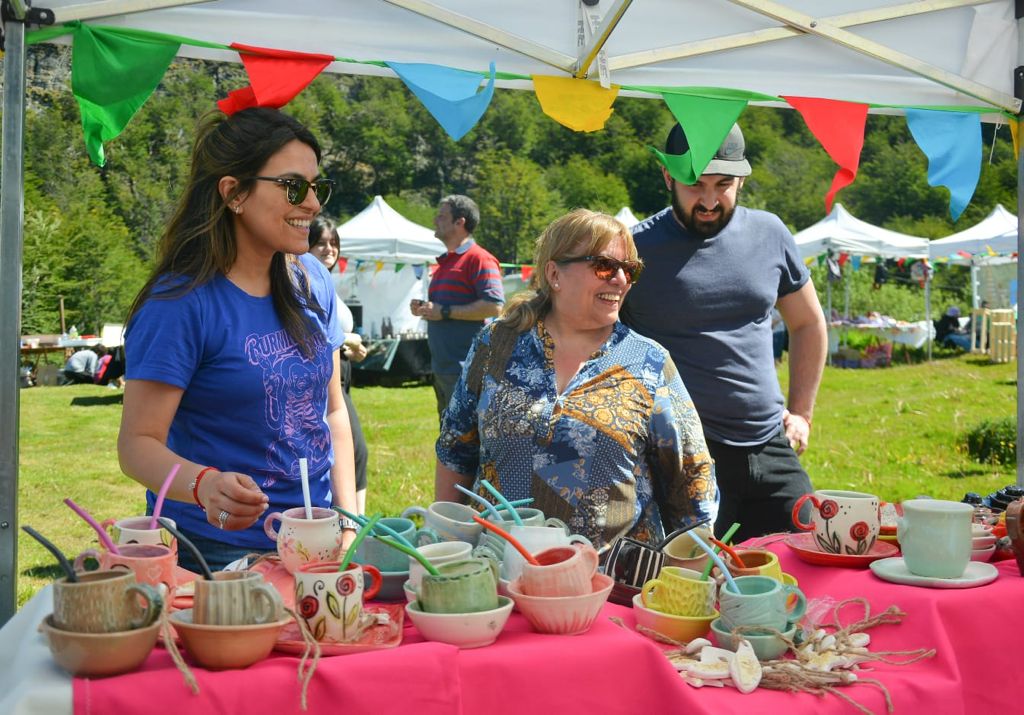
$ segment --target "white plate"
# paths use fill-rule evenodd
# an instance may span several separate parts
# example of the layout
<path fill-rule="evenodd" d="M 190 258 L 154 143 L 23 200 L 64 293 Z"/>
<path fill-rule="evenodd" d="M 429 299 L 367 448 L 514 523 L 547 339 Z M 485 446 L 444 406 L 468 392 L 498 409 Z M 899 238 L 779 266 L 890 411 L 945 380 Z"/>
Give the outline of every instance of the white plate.
<path fill-rule="evenodd" d="M 948 589 L 969 588 L 985 585 L 995 580 L 998 576 L 998 570 L 993 564 L 983 562 L 969 561 L 963 575 L 958 578 L 940 578 L 920 576 L 910 572 L 901 556 L 877 560 L 870 563 L 869 567 L 875 575 L 884 580 L 896 583 L 934 588 L 944 588 Z"/>

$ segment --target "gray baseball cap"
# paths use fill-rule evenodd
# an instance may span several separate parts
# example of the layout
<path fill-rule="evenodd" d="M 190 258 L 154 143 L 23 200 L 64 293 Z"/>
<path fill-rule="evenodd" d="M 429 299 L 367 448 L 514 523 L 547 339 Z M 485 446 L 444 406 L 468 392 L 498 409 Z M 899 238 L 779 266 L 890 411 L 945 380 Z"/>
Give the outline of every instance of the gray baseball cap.
<path fill-rule="evenodd" d="M 752 170 L 749 163 L 745 157 L 745 141 L 741 130 L 738 124 L 734 123 L 727 136 L 709 164 L 703 171 L 704 174 L 716 174 L 729 176 L 744 177 L 749 176 Z M 666 153 L 670 154 L 679 155 L 686 153 L 690 147 L 684 131 L 678 123 L 671 129 L 666 142 Z"/>

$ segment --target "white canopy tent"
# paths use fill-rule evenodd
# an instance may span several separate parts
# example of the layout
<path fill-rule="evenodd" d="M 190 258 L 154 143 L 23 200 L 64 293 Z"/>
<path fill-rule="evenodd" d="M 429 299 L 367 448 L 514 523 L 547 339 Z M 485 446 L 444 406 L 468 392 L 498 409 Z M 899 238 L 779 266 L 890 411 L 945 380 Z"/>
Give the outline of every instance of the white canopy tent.
<path fill-rule="evenodd" d="M 368 206 L 338 228 L 341 244 L 341 256 L 347 259 L 345 272 L 336 274 L 335 281 L 342 299 L 349 305 L 358 304 L 362 307 L 362 327 L 369 334 L 380 333 L 383 318 L 388 318 L 396 335 L 406 331 L 426 331 L 422 319 L 413 316 L 409 310 L 409 301 L 414 298 L 425 298 L 429 279 L 427 265 L 436 263 L 436 258 L 446 251 L 444 244 L 435 237 L 432 230 L 407 219 L 396 211 L 380 196 L 375 196 Z"/>
<path fill-rule="evenodd" d="M 628 206 L 623 206 L 615 216 L 615 218 L 622 222 L 626 227 L 630 229 L 641 221 L 636 217 Z"/>
<path fill-rule="evenodd" d="M 933 261 L 942 260 L 953 263 L 970 265 L 970 278 L 973 308 L 980 307 L 981 295 L 979 288 L 983 283 L 990 289 L 1007 287 L 1006 275 L 1001 276 L 1002 280 L 995 280 L 992 275 L 983 276 L 982 271 L 997 265 L 1016 262 L 1018 226 L 1018 219 L 999 203 L 986 218 L 969 228 L 944 238 L 931 241 L 929 246 L 930 256 Z M 994 272 L 1005 274 L 1006 269 L 987 270 L 988 275 Z M 998 307 L 1007 306 L 1016 303 L 1012 295 L 1009 302 Z"/>
<path fill-rule="evenodd" d="M 638 0 L 529 0 L 515 4 L 473 0 L 293 0 L 285 4 L 274 0 L 36 0 L 33 17 L 46 16 L 57 22 L 102 18 L 102 24 L 146 29 L 222 45 L 237 43 L 366 60 L 431 63 L 483 72 L 492 60 L 501 72 L 522 74 L 525 79 L 503 78 L 498 85 L 529 88 L 531 74 L 596 79 L 626 85 L 717 87 L 756 91 L 773 96 L 795 95 L 899 105 L 966 106 L 991 108 L 990 121 L 1002 111 L 1018 112 L 1022 103 L 1013 96 L 1014 69 L 1019 63 L 1018 23 L 1011 0 L 832 0 L 824 17 L 819 0 Z M 3 187 L 0 196 L 0 364 L 9 365 L 0 371 L 0 624 L 14 612 L 18 455 L 18 380 L 22 250 L 25 65 L 25 0 L 4 3 Z M 182 44 L 180 55 L 238 62 L 236 51 Z M 391 71 L 376 64 L 333 62 L 328 71 L 389 75 Z M 1024 474 L 1024 453 L 1018 453 L 1018 475 Z"/>

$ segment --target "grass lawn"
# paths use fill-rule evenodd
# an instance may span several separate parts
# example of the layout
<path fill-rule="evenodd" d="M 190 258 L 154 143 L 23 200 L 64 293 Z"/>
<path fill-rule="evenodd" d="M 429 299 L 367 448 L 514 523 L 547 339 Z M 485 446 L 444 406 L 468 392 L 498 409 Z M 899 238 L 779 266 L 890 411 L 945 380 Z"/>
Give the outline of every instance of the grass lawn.
<path fill-rule="evenodd" d="M 892 501 L 923 494 L 959 500 L 967 490 L 984 494 L 1015 480 L 1014 468 L 976 464 L 957 450 L 958 435 L 982 419 L 1016 415 L 1016 364 L 993 365 L 980 357 L 963 356 L 921 364 L 871 370 L 826 369 L 815 415 L 810 448 L 803 461 L 816 487 L 866 490 Z M 68 495 L 101 519 L 144 514 L 143 490 L 119 472 L 115 440 L 121 413 L 120 394 L 100 386 L 37 387 L 21 391 L 19 521 L 40 530 L 71 556 L 97 541 L 85 523 L 61 503 Z M 370 449 L 368 510 L 396 514 L 407 505 L 430 503 L 433 490 L 433 444 L 437 428 L 432 387 L 388 388 L 359 388 L 353 392 Z M 18 597 L 19 605 L 58 573 L 50 555 L 27 535 L 19 534 Z M 780 373 L 785 384 L 785 365 Z"/>

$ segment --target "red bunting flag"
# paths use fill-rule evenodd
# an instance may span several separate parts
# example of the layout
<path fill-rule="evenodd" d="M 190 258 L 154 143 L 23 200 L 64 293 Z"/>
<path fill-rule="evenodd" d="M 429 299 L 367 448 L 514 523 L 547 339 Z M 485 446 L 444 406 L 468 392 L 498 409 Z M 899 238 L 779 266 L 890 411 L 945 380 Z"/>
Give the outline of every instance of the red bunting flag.
<path fill-rule="evenodd" d="M 896 262 L 898 267 L 902 269 L 907 259 L 904 257 L 899 257 Z"/>
<path fill-rule="evenodd" d="M 840 167 L 825 198 L 826 213 L 830 212 L 837 192 L 854 181 L 856 176 L 863 144 L 868 105 L 828 99 L 783 96 L 783 98 L 801 114 L 809 129 L 829 155 Z"/>
<path fill-rule="evenodd" d="M 303 53 L 231 43 L 231 48 L 238 50 L 250 80 L 250 85 L 229 93 L 228 97 L 219 101 L 218 106 L 224 113 L 230 115 L 242 109 L 259 106 L 278 108 L 284 106 L 315 79 L 335 58 L 329 55 Z"/>
<path fill-rule="evenodd" d="M 850 260 L 850 254 L 846 253 L 841 253 L 838 259 L 838 263 L 840 267 L 844 266 L 846 262 Z"/>
<path fill-rule="evenodd" d="M 347 270 L 348 260 L 346 257 L 340 257 L 336 263 L 337 269 L 339 274 L 342 274 Z"/>
<path fill-rule="evenodd" d="M 533 266 L 523 265 L 521 268 L 521 277 L 524 282 L 529 282 L 531 278 L 534 268 Z"/>
<path fill-rule="evenodd" d="M 958 250 L 957 255 L 968 260 L 972 258 L 972 254 L 967 251 L 963 250 Z"/>

